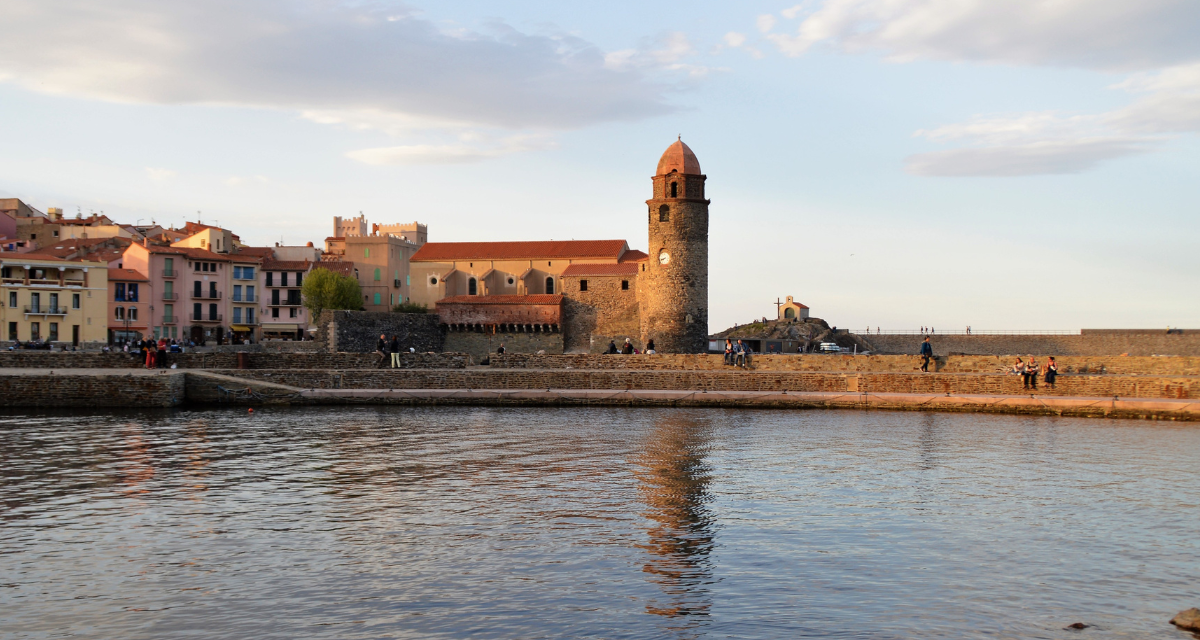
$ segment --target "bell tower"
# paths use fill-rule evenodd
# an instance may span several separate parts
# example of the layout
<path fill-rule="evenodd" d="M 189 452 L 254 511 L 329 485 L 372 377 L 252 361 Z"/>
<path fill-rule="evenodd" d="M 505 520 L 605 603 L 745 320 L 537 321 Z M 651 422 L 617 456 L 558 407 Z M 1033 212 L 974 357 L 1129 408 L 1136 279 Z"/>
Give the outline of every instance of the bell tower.
<path fill-rule="evenodd" d="M 657 350 L 664 353 L 706 353 L 708 345 L 708 201 L 705 197 L 705 176 L 701 172 L 698 160 L 690 148 L 679 139 L 663 153 L 653 179 L 653 197 L 648 202 L 648 258 L 643 271 L 639 273 L 640 323 L 642 343 L 654 339 Z"/>

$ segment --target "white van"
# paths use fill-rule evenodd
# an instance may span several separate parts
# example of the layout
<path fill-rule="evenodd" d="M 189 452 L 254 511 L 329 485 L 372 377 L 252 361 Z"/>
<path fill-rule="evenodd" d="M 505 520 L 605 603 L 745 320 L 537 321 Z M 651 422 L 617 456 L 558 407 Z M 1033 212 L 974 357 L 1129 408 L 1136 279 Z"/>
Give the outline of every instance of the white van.
<path fill-rule="evenodd" d="M 842 349 L 840 346 L 835 343 L 828 342 L 824 342 L 819 344 L 818 350 L 823 353 L 840 353 Z"/>

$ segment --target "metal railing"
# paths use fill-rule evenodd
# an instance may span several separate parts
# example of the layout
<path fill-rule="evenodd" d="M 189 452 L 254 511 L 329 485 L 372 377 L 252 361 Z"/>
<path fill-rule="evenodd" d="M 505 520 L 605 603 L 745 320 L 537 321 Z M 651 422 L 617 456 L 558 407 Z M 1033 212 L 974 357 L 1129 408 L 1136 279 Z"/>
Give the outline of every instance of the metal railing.
<path fill-rule="evenodd" d="M 234 293 L 230 299 L 234 302 L 242 302 L 251 303 L 255 302 L 256 295 L 250 294 L 242 294 Z"/>
<path fill-rule="evenodd" d="M 194 299 L 207 299 L 212 300 L 221 299 L 223 292 L 200 292 L 198 296 L 194 290 L 191 296 Z"/>
<path fill-rule="evenodd" d="M 172 292 L 162 292 L 162 299 L 166 301 L 174 301 L 179 299 L 179 294 Z"/>
<path fill-rule="evenodd" d="M 210 314 L 207 315 L 203 314 L 198 314 L 189 314 L 191 322 L 219 322 L 223 321 L 223 314 L 218 314 L 214 315 Z"/>
<path fill-rule="evenodd" d="M 165 314 L 162 318 L 161 323 L 165 325 L 170 325 L 177 324 L 178 320 L 177 316 L 165 316 Z"/>
<path fill-rule="evenodd" d="M 178 277 L 179 273 L 178 271 L 171 269 L 164 269 L 162 272 L 162 277 L 169 278 L 173 278 Z"/>
<path fill-rule="evenodd" d="M 259 324 L 258 318 L 244 319 L 239 319 L 236 315 L 231 322 L 231 324 L 238 325 L 244 325 L 253 326 Z"/>
<path fill-rule="evenodd" d="M 935 326 L 933 331 L 910 330 L 872 330 L 865 332 L 861 332 L 851 329 L 847 331 L 856 335 L 868 336 L 875 335 L 914 335 L 918 336 L 959 335 L 1007 335 L 1012 336 L 1035 335 L 1080 335 L 1080 331 L 1076 330 L 980 330 L 972 329 L 968 332 L 967 330 L 937 330 Z"/>
<path fill-rule="evenodd" d="M 65 307 L 38 306 L 24 306 L 24 314 L 49 315 L 67 315 L 68 311 Z"/>

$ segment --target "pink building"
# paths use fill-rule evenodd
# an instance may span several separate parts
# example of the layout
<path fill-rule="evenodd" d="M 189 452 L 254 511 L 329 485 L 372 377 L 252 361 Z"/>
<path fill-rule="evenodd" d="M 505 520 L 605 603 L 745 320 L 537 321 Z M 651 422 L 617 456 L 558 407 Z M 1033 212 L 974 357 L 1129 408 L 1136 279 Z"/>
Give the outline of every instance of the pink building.
<path fill-rule="evenodd" d="M 154 298 L 149 278 L 136 270 L 110 267 L 108 271 L 108 344 L 119 344 L 135 341 L 149 335 L 149 308 Z M 169 318 L 162 318 L 164 326 Z"/>
<path fill-rule="evenodd" d="M 146 319 L 151 336 L 194 340 L 197 344 L 212 342 L 225 343 L 229 335 L 231 314 L 228 291 L 232 274 L 229 256 L 191 247 L 170 247 L 145 243 L 132 245 L 123 253 L 122 266 L 126 269 L 133 269 L 147 276 L 155 299 L 150 302 Z"/>
<path fill-rule="evenodd" d="M 264 297 L 263 337 L 277 339 L 303 339 L 311 324 L 308 311 L 303 305 L 301 291 L 303 279 L 311 270 L 314 263 L 306 260 L 292 261 L 267 260 L 262 263 Z"/>

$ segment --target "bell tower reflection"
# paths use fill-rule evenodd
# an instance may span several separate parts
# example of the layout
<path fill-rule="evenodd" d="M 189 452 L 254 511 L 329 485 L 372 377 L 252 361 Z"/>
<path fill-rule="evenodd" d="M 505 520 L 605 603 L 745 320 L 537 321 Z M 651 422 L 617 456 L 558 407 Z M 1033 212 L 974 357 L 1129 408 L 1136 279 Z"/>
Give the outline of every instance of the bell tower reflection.
<path fill-rule="evenodd" d="M 708 587 L 713 578 L 710 557 L 714 542 L 714 519 L 709 506 L 712 498 L 708 491 L 712 471 L 705 460 L 712 434 L 706 421 L 678 415 L 659 420 L 647 441 L 643 452 L 637 461 L 635 475 L 639 481 L 638 490 L 647 508 L 642 514 L 651 521 L 647 543 L 642 547 L 651 555 L 643 569 L 663 592 L 663 600 L 647 604 L 647 612 L 675 620 L 669 627 L 683 632 L 703 625 L 713 602 Z"/>

